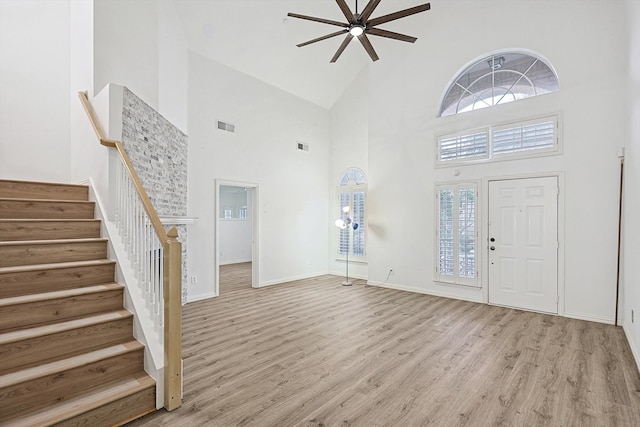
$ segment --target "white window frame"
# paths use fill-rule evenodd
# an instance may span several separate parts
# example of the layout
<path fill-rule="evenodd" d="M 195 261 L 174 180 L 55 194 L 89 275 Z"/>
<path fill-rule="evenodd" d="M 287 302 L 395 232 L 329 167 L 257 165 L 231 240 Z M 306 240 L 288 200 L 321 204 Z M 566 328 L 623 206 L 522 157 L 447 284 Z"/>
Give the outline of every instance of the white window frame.
<path fill-rule="evenodd" d="M 488 107 L 492 107 L 549 93 L 557 92 L 560 88 L 560 83 L 556 71 L 550 62 L 539 54 L 529 50 L 500 50 L 480 56 L 466 64 L 450 81 L 442 95 L 439 106 L 438 117 L 447 117 Z M 449 95 L 456 87 L 476 99 L 474 103 L 461 109 L 459 103 L 466 97 L 460 96 L 457 103 L 450 102 Z M 528 67 L 526 71 L 504 60 L 513 55 L 518 55 L 534 61 Z M 510 85 L 506 92 L 502 91 L 507 87 L 500 84 L 496 87 L 496 82 L 500 80 L 497 76 L 502 73 L 506 73 L 520 76 L 517 81 Z M 543 64 L 553 76 L 553 83 L 549 86 L 550 82 L 540 78 L 539 71 L 533 67 L 538 63 Z M 474 84 L 484 79 L 491 81 L 491 86 L 478 87 L 474 88 Z M 511 90 L 520 86 L 521 82 L 534 93 L 529 93 Z M 503 98 L 510 94 L 513 98 L 502 103 Z M 477 108 L 473 105 L 478 101 L 485 105 Z M 483 68 L 486 72 L 483 76 L 481 72 Z M 455 112 L 450 110 L 455 104 Z"/>
<path fill-rule="evenodd" d="M 490 155 L 490 127 L 485 127 L 473 129 L 452 133 L 440 135 L 436 137 L 436 160 L 439 165 L 449 165 L 455 163 L 457 164 L 470 162 L 485 161 L 489 159 Z M 482 133 L 486 134 L 487 145 L 485 149 L 485 154 L 477 156 L 460 158 L 461 159 L 449 160 L 441 160 L 441 150 L 442 146 L 441 141 L 447 139 L 470 135 L 480 134 Z"/>
<path fill-rule="evenodd" d="M 336 218 L 344 219 L 346 216 L 342 211 L 340 195 L 344 193 L 349 193 L 349 206 L 350 208 L 349 215 L 353 220 L 354 204 L 354 193 L 364 193 L 364 223 L 358 223 L 358 232 L 363 233 L 364 237 L 364 255 L 357 255 L 353 253 L 354 241 L 354 236 L 357 231 L 347 227 L 349 234 L 349 261 L 367 263 L 367 215 L 367 184 L 361 184 L 359 185 L 349 185 L 336 187 Z M 346 255 L 340 253 L 340 240 L 341 230 L 336 227 L 336 242 L 335 247 L 337 260 L 346 260 Z"/>
<path fill-rule="evenodd" d="M 464 181 L 466 182 L 442 183 L 436 183 L 435 188 L 435 241 L 434 239 L 435 249 L 434 269 L 435 275 L 434 280 L 438 282 L 450 284 L 480 287 L 481 267 L 481 261 L 480 238 L 481 234 L 480 213 L 481 206 L 480 199 L 480 187 L 481 183 L 478 181 Z M 453 217 L 454 224 L 453 241 L 453 264 L 454 266 L 452 274 L 441 273 L 440 264 L 441 255 L 440 250 L 440 225 L 441 221 L 440 214 L 440 193 L 444 190 L 450 190 L 454 192 L 453 202 L 453 213 L 458 212 L 459 189 L 471 189 L 475 191 L 474 206 L 474 261 L 475 275 L 473 278 L 465 277 L 461 277 L 459 273 L 459 268 L 454 268 L 460 264 L 459 237 L 459 217 L 455 215 Z"/>
<path fill-rule="evenodd" d="M 341 194 L 345 193 L 349 193 L 349 215 L 358 225 L 357 233 L 362 233 L 364 241 L 363 246 L 364 255 L 355 255 L 353 252 L 354 237 L 357 231 L 351 228 L 347 229 L 349 233 L 349 243 L 348 256 L 349 262 L 363 263 L 367 263 L 367 251 L 368 233 L 367 220 L 368 222 L 367 180 L 366 176 L 361 169 L 354 167 L 350 167 L 341 174 L 336 191 L 335 201 L 336 205 L 335 211 L 336 219 L 345 219 L 347 215 L 342 211 L 341 198 Z M 358 218 L 354 218 L 354 193 L 360 193 L 364 193 L 364 221 L 358 223 Z M 336 260 L 346 260 L 346 254 L 340 254 L 341 230 L 335 226 L 335 236 L 334 249 L 336 256 Z"/>
<path fill-rule="evenodd" d="M 436 150 L 435 163 L 435 168 L 441 168 L 471 164 L 510 160 L 531 158 L 554 155 L 558 155 L 563 153 L 562 135 L 562 116 L 560 112 L 551 114 L 529 118 L 522 120 L 503 122 L 499 124 L 450 133 L 445 133 L 436 135 L 435 142 Z M 550 121 L 554 122 L 554 147 L 548 147 L 536 148 L 506 153 L 494 153 L 493 146 L 493 138 L 494 132 L 505 129 L 542 123 Z M 487 146 L 487 156 L 455 159 L 451 160 L 441 160 L 440 156 L 441 140 L 462 135 L 468 135 L 478 133 L 485 129 L 488 133 Z"/>

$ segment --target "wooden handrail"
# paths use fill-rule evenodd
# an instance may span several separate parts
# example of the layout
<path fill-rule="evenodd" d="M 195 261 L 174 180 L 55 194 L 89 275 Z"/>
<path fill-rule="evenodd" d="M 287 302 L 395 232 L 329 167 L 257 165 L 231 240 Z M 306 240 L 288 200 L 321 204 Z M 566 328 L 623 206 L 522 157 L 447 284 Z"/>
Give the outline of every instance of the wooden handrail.
<path fill-rule="evenodd" d="M 79 96 L 82 104 L 87 114 L 97 136 L 101 144 L 110 147 L 115 147 L 117 141 L 111 140 L 107 138 L 101 126 L 100 125 L 94 110 L 89 101 L 87 92 L 79 92 Z"/>
<path fill-rule="evenodd" d="M 93 127 L 97 137 L 102 145 L 116 149 L 123 163 L 157 235 L 164 249 L 164 281 L 163 285 L 164 293 L 164 407 L 170 411 L 181 406 L 182 400 L 182 369 L 181 346 L 182 323 L 181 294 L 182 270 L 182 246 L 178 239 L 178 231 L 174 226 L 167 233 L 162 225 L 157 213 L 146 192 L 125 150 L 121 141 L 107 139 L 90 102 L 86 92 L 79 92 L 79 97 Z"/>
<path fill-rule="evenodd" d="M 102 128 L 99 123 L 94 110 L 88 99 L 87 92 L 79 92 L 79 97 L 97 136 L 101 144 L 109 147 L 116 148 L 139 196 L 155 231 L 163 245 L 165 249 L 168 244 L 168 237 L 166 231 L 162 225 L 157 213 L 146 192 L 123 146 L 121 141 L 107 139 Z"/>

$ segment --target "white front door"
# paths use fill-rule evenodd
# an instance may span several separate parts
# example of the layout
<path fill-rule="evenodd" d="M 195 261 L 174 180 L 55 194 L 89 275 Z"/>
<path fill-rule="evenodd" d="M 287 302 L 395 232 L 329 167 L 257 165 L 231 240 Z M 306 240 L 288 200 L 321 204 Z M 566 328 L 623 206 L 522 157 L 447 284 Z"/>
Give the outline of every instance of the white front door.
<path fill-rule="evenodd" d="M 557 314 L 558 290 L 558 184 L 557 177 L 489 181 L 489 303 L 530 310 Z"/>

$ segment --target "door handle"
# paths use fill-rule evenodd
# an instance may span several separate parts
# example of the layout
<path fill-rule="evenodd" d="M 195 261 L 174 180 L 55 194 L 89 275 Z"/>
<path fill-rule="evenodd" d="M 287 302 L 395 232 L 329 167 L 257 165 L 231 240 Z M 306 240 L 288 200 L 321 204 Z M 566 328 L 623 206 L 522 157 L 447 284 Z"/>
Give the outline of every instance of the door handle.
<path fill-rule="evenodd" d="M 490 240 L 491 242 L 495 242 L 495 238 L 491 237 Z"/>
<path fill-rule="evenodd" d="M 490 249 L 490 250 L 494 251 L 495 250 L 495 246 L 491 246 Z"/>

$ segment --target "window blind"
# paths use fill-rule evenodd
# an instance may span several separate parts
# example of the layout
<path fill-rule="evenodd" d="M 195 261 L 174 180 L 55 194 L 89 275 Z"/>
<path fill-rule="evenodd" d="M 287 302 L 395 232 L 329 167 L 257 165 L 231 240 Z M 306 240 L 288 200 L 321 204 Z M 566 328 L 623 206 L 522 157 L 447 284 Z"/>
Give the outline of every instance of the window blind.
<path fill-rule="evenodd" d="M 487 157 L 488 151 L 488 131 L 480 132 L 462 135 L 440 137 L 438 141 L 439 149 L 439 161 L 446 161 L 464 159 L 470 159 L 483 158 Z"/>
<path fill-rule="evenodd" d="M 497 155 L 499 154 L 512 153 L 520 151 L 553 148 L 555 145 L 555 130 L 556 126 L 555 121 L 544 121 L 544 122 L 513 126 L 507 128 L 497 129 L 493 131 L 493 153 Z"/>

